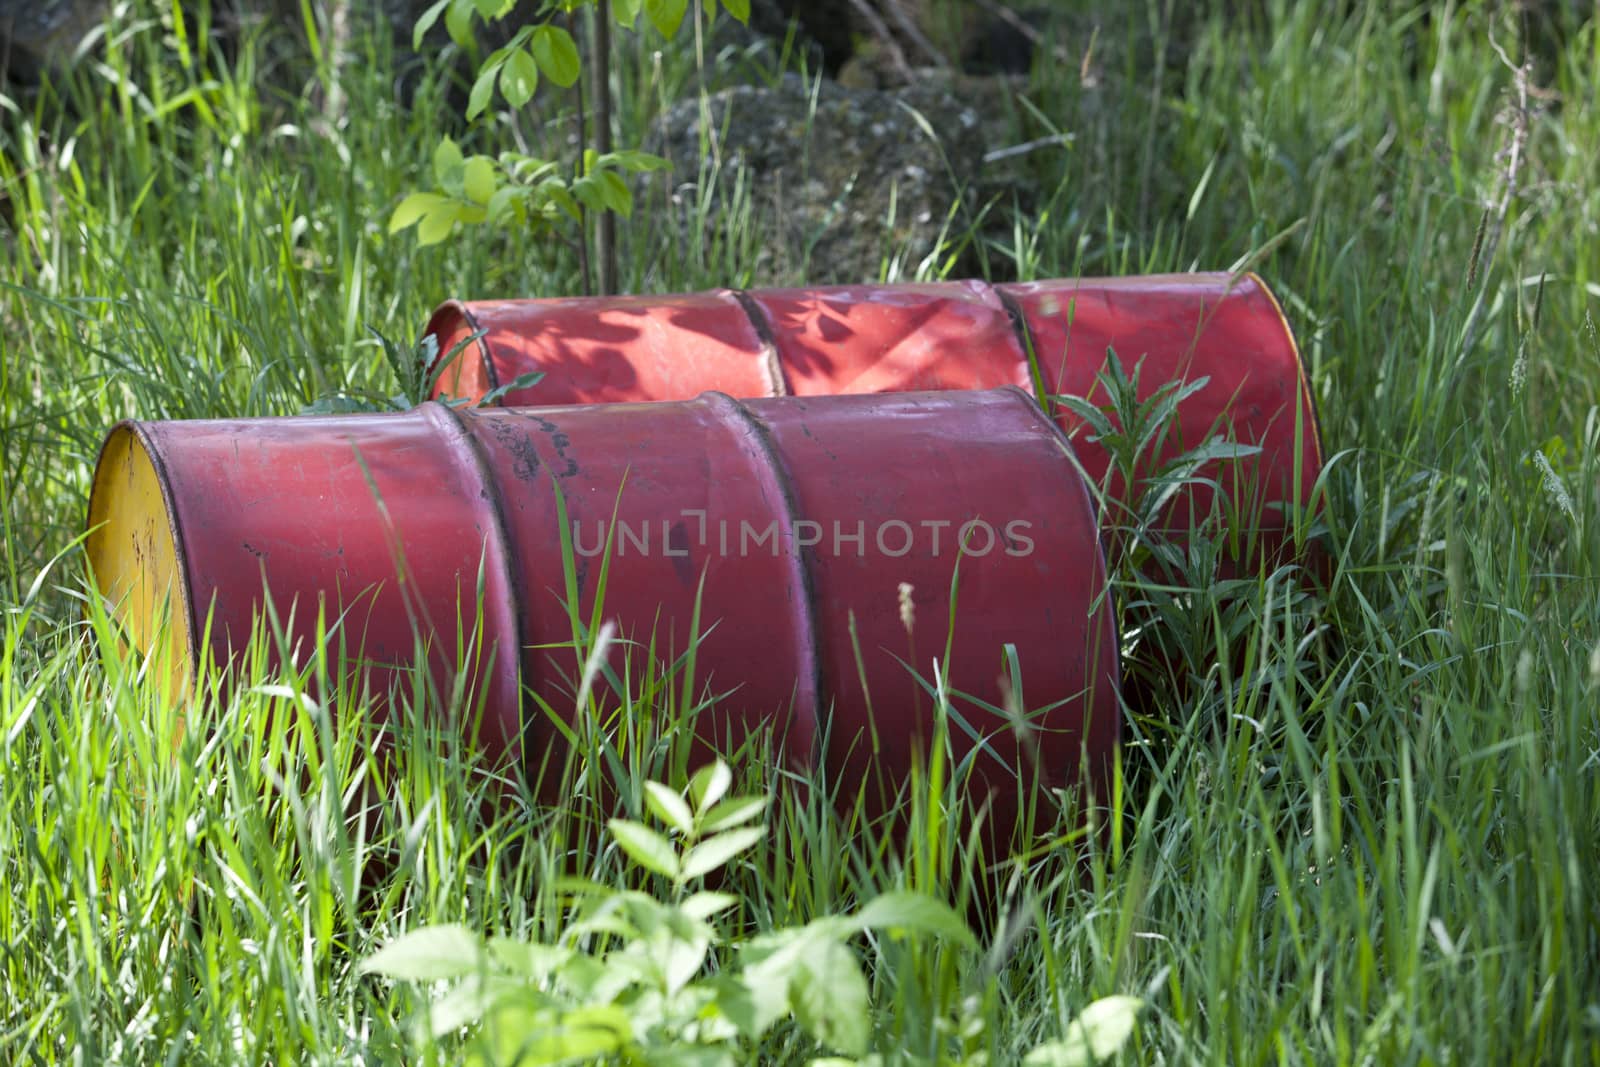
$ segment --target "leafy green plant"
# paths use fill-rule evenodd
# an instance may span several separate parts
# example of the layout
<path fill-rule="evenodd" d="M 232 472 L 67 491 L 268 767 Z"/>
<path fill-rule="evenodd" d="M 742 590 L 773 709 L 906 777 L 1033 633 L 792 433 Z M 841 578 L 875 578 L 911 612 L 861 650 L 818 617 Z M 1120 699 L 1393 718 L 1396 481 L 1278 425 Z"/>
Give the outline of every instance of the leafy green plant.
<path fill-rule="evenodd" d="M 869 1054 L 873 1041 L 870 983 L 854 940 L 859 935 L 931 937 L 960 949 L 975 950 L 978 942 L 964 920 L 944 902 L 913 892 L 885 892 L 849 915 L 826 916 L 739 942 L 726 918 L 742 904 L 739 897 L 704 885 L 765 838 L 765 797 L 729 795 L 733 772 L 720 760 L 698 770 L 681 793 L 652 780 L 644 784 L 644 804 L 666 831 L 620 817 L 607 823 L 612 841 L 638 870 L 661 879 L 662 896 L 580 879 L 563 883 L 573 903 L 570 922 L 551 943 L 481 937 L 459 924 L 424 927 L 399 937 L 361 963 L 362 972 L 413 982 L 455 981 L 431 1002 L 419 1023 L 420 1037 L 432 1042 L 472 1027 L 464 1055 L 466 1063 L 530 1065 L 613 1059 L 626 1063 L 736 1065 L 774 1028 L 792 1018 L 816 1044 L 857 1059 L 825 1059 L 815 1064 L 881 1064 L 883 1058 Z M 1060 1041 L 1036 1047 L 1025 1062 L 1041 1065 L 1089 1064 L 1111 1056 L 1130 1038 L 1141 1000 L 1113 996 L 1090 1005 Z"/>
<path fill-rule="evenodd" d="M 578 175 L 570 178 L 559 163 L 515 152 L 465 156 L 456 142 L 447 136 L 439 143 L 432 156 L 434 178 L 439 192 L 414 192 L 399 203 L 388 224 L 391 233 L 416 225 L 419 243 L 425 246 L 445 240 L 459 224 L 512 222 L 531 225 L 536 232 L 558 225 L 564 217 L 581 223 L 583 209 L 614 212 L 625 217 L 632 213 L 632 195 L 620 172 L 646 172 L 666 168 L 666 160 L 640 151 L 627 150 L 602 154 L 591 148 L 585 150 Z"/>
<path fill-rule="evenodd" d="M 1280 611 L 1292 607 L 1296 618 L 1311 620 L 1318 609 L 1318 596 L 1294 569 L 1276 569 L 1264 579 L 1238 563 L 1257 559 L 1262 519 L 1280 507 L 1290 535 L 1302 543 L 1324 535 L 1324 520 L 1290 501 L 1270 505 L 1257 515 L 1242 510 L 1235 499 L 1253 499 L 1251 465 L 1262 449 L 1233 439 L 1218 425 L 1192 448 L 1172 447 L 1180 404 L 1210 384 L 1207 377 L 1165 382 L 1147 391 L 1141 388 L 1142 365 L 1127 366 L 1108 348 L 1106 364 L 1086 396 L 1054 396 L 1049 399 L 1081 424 L 1080 431 L 1105 451 L 1110 460 L 1103 483 L 1096 487 L 1122 638 L 1122 663 L 1136 718 L 1144 711 L 1158 712 L 1145 725 L 1166 735 L 1177 728 L 1153 707 L 1140 706 L 1159 693 L 1166 703 L 1220 670 L 1223 679 L 1262 670 L 1261 625 L 1264 605 L 1276 599 Z M 1173 515 L 1177 494 L 1188 489 L 1211 490 L 1211 509 L 1206 513 Z M 1308 652 L 1301 648 L 1290 662 L 1298 665 Z M 1230 483 L 1237 493 L 1222 491 Z"/>
<path fill-rule="evenodd" d="M 1128 485 L 1131 491 L 1123 494 L 1102 491 L 1099 496 L 1105 522 L 1122 536 L 1120 547 L 1128 554 L 1124 562 L 1136 568 L 1167 555 L 1171 546 L 1161 535 L 1162 519 L 1167 508 L 1181 490 L 1196 483 L 1215 482 L 1210 471 L 1225 463 L 1239 463 L 1260 454 L 1259 446 L 1243 444 L 1217 432 L 1191 448 L 1158 460 L 1174 430 L 1180 404 L 1209 385 L 1208 377 L 1163 382 L 1141 399 L 1141 365 L 1127 369 L 1113 348 L 1107 350 L 1106 368 L 1098 375 L 1091 396 L 1054 395 L 1049 400 L 1082 421 L 1087 439 L 1096 442 L 1111 459 L 1106 478 Z"/>
<path fill-rule="evenodd" d="M 437 191 L 411 193 L 398 204 L 389 222 L 390 233 L 415 226 L 422 246 L 446 240 L 458 225 L 516 223 L 542 233 L 568 222 L 585 227 L 585 212 L 595 213 L 601 292 L 615 289 L 616 257 L 611 217 L 631 215 L 634 198 L 623 175 L 667 168 L 665 159 L 636 149 L 610 149 L 609 24 L 633 32 L 641 15 L 666 39 L 675 36 L 687 15 L 689 0 L 544 0 L 532 21 L 518 27 L 506 44 L 481 59 L 464 115 L 471 122 L 488 110 L 497 93 L 513 110 L 527 106 L 543 78 L 563 89 L 577 87 L 583 67 L 573 33 L 553 20 L 559 13 L 570 21 L 581 8 L 592 10 L 593 136 L 575 165 L 516 152 L 466 156 L 449 136 L 440 141 L 431 158 Z M 442 18 L 453 41 L 466 50 L 476 51 L 474 20 L 500 21 L 514 14 L 516 0 L 439 0 L 417 19 L 412 43 L 420 51 L 425 34 Z M 709 10 L 720 6 L 740 22 L 749 21 L 749 0 L 701 0 Z"/>

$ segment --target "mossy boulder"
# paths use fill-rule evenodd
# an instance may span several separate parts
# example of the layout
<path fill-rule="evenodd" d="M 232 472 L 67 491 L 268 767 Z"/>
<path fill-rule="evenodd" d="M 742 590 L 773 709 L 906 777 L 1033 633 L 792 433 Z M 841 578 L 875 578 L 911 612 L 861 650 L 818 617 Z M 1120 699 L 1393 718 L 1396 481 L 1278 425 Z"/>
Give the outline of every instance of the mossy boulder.
<path fill-rule="evenodd" d="M 808 83 L 791 74 L 772 86 L 739 86 L 711 95 L 703 112 L 699 100 L 683 100 L 660 117 L 649 146 L 672 161 L 673 205 L 683 213 L 682 225 L 692 227 L 702 182 L 716 181 L 713 199 L 727 197 L 744 181 L 757 207 L 752 216 L 763 227 L 760 271 L 764 281 L 859 282 L 888 276 L 914 277 L 925 258 L 942 254 L 941 238 L 962 234 L 969 224 L 961 194 L 979 180 L 991 125 L 982 108 L 962 98 L 948 82 L 913 85 L 890 92 L 846 87 L 825 79 Z"/>

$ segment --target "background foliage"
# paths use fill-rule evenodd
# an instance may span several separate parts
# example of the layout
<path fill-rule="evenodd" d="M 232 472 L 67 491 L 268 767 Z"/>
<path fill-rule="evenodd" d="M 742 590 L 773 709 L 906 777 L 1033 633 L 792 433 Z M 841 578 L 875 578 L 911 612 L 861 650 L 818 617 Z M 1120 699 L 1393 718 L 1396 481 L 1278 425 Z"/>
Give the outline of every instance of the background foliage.
<path fill-rule="evenodd" d="M 1293 574 L 1162 601 L 1159 614 L 1183 657 L 1216 667 L 1156 693 L 1130 732 L 1117 788 L 1094 817 L 1105 833 L 1073 837 L 1074 812 L 1011 861 L 986 860 L 931 780 L 914 782 L 905 807 L 918 833 L 903 855 L 813 790 L 791 790 L 757 743 L 728 754 L 739 792 L 769 797 L 768 834 L 727 867 L 728 929 L 741 939 L 849 913 L 885 892 L 919 892 L 972 917 L 977 945 L 862 935 L 853 941 L 874 1008 L 864 1047 L 887 1062 L 1010 1061 L 1051 1040 L 1094 998 L 1129 993 L 1148 1001 L 1126 1058 L 1140 1061 L 1593 1062 L 1600 1043 L 1600 727 L 1600 196 L 1593 181 L 1600 152 L 1600 31 L 1584 10 L 1551 22 L 1540 4 L 1163 4 L 1089 13 L 1099 31 L 1057 38 L 1080 63 L 1036 62 L 1019 112 L 1073 136 L 1023 158 L 1036 199 L 978 250 L 990 275 L 1024 278 L 1256 265 L 1284 298 L 1311 370 L 1330 462 L 1326 486 L 1335 579 L 1326 602 L 1298 595 Z M 409 339 L 445 295 L 576 292 L 579 265 L 571 244 L 486 227 L 434 248 L 386 232 L 394 206 L 430 181 L 432 149 L 448 135 L 469 155 L 565 141 L 571 122 L 558 106 L 464 127 L 449 63 L 398 72 L 387 34 L 358 33 L 341 65 L 292 22 L 262 25 L 223 46 L 183 29 L 201 4 L 130 0 L 71 81 L 0 101 L 0 746 L 0 1057 L 12 1062 L 349 1062 L 418 1057 L 419 990 L 362 973 L 359 962 L 408 929 L 446 923 L 522 941 L 551 941 L 567 922 L 562 876 L 625 890 L 660 889 L 606 835 L 610 796 L 637 822 L 652 778 L 673 787 L 680 688 L 641 667 L 633 716 L 600 692 L 586 771 L 568 767 L 569 809 L 482 803 L 522 786 L 494 781 L 420 715 L 401 715 L 395 761 L 374 761 L 364 715 L 330 716 L 292 679 L 249 667 L 235 691 L 178 708 L 158 674 L 121 655 L 83 589 L 76 546 L 97 442 L 115 419 L 283 414 L 334 393 L 387 396 L 401 389 L 368 332 Z M 688 241 L 665 209 L 666 185 L 636 182 L 633 218 L 619 232 L 622 289 L 642 293 L 758 283 L 739 201 L 712 201 Z M 738 56 L 621 37 L 615 73 L 619 144 L 636 144 L 666 102 L 712 89 Z M 825 1053 L 803 1026 L 786 1022 L 761 1036 L 763 1062 L 802 1062 Z"/>

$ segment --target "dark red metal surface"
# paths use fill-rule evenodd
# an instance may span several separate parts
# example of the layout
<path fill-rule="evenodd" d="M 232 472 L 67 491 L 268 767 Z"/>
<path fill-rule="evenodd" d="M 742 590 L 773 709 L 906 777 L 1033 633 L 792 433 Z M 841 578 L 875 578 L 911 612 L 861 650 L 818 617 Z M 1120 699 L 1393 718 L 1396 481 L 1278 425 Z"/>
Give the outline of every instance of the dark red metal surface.
<path fill-rule="evenodd" d="M 989 286 L 976 282 L 751 291 L 744 300 L 772 338 L 791 394 L 818 395 L 989 388 L 1007 385 L 1029 387 L 1028 366 L 1006 309 Z M 697 352 L 680 353 L 686 363 L 698 362 Z"/>
<path fill-rule="evenodd" d="M 481 328 L 485 333 L 439 386 L 450 395 L 478 397 L 497 384 L 538 369 L 547 373 L 538 385 L 507 395 L 505 404 L 675 400 L 709 389 L 749 397 L 990 388 L 1010 384 L 1033 390 L 1027 351 L 1032 345 L 1047 392 L 1105 399 L 1095 383 L 1112 347 L 1129 370 L 1139 366 L 1142 397 L 1168 382 L 1208 379 L 1208 384 L 1180 406 L 1171 434 L 1143 466 L 1146 472 L 1218 433 L 1262 449 L 1260 456 L 1203 470 L 1227 493 L 1236 532 L 1263 538 L 1265 551 L 1243 549 L 1247 564 L 1282 557 L 1283 503 L 1307 504 L 1322 461 L 1313 406 L 1294 340 L 1275 299 L 1256 275 L 1194 274 L 1116 279 L 1082 279 L 993 286 L 978 282 L 709 293 L 645 298 L 531 300 L 444 305 L 429 325 L 445 347 Z M 1090 476 L 1105 483 L 1114 506 L 1128 501 L 1128 488 L 1107 472 L 1109 457 L 1065 408 L 1059 416 Z M 1177 496 L 1167 513 L 1167 523 L 1179 533 L 1210 512 L 1213 493 L 1198 483 Z"/>
<path fill-rule="evenodd" d="M 213 608 L 212 648 L 194 654 L 222 656 L 250 630 L 265 584 L 301 644 L 313 640 L 316 606 L 344 620 L 347 641 L 363 646 L 379 688 L 394 665 L 412 662 L 415 632 L 427 639 L 434 675 L 448 684 L 459 632 L 481 611 L 485 648 L 495 650 L 479 744 L 531 762 L 560 751 L 560 735 L 518 699 L 523 686 L 570 715 L 580 668 L 570 642 L 556 488 L 567 505 L 583 617 L 596 597 L 604 538 L 612 538 L 603 617 L 618 622 L 621 637 L 682 654 L 703 580 L 698 682 L 724 697 L 696 727 L 706 744 L 772 722 L 793 761 L 827 766 L 848 797 L 876 765 L 891 791 L 929 731 L 933 703 L 906 671 L 909 664 L 931 681 L 934 657 L 944 658 L 953 574 L 961 561 L 952 653 L 942 666 L 959 715 L 987 737 L 974 766 L 981 792 L 992 788 L 996 828 L 1010 826 L 1017 798 L 1013 769 L 1057 786 L 1074 780 L 1083 752 L 1098 767 L 1118 738 L 1117 651 L 1093 506 L 1061 432 L 1021 390 L 738 401 L 714 392 L 688 402 L 453 411 L 435 403 L 398 415 L 130 424 L 160 473 L 196 634 Z M 1039 710 L 1027 745 L 991 707 L 1005 707 L 1003 648 L 1015 647 L 1028 709 Z M 917 622 L 907 634 L 897 591 L 909 583 Z M 972 752 L 976 741 L 953 729 L 957 753 Z M 94 538 L 122 536 L 113 523 Z"/>
<path fill-rule="evenodd" d="M 442 353 L 481 328 L 487 334 L 449 366 L 437 385 L 436 396 L 477 398 L 527 372 L 542 369 L 549 372 L 536 389 L 514 391 L 505 398 L 506 406 L 620 402 L 643 400 L 686 400 L 712 389 L 741 397 L 784 395 L 776 360 L 734 293 L 719 291 L 663 299 L 642 297 L 562 298 L 534 301 L 448 303 L 435 312 L 428 331 L 439 338 Z M 713 376 L 717 385 L 696 384 Z"/>

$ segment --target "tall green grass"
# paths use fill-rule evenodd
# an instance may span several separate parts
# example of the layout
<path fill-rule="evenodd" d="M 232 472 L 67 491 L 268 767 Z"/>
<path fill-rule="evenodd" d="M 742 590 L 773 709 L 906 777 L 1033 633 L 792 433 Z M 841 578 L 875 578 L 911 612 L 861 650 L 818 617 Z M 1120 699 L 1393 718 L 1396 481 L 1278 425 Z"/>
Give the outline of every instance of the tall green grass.
<path fill-rule="evenodd" d="M 1065 815 L 1018 858 L 980 857 L 955 797 L 919 776 L 905 796 L 913 825 L 938 829 L 905 855 L 794 783 L 759 740 L 734 761 L 739 791 L 770 794 L 772 838 L 727 876 L 751 932 L 796 924 L 900 886 L 945 896 L 983 920 L 984 952 L 868 942 L 877 1047 L 893 1062 L 1014 1061 L 1099 995 L 1134 992 L 1150 1001 L 1128 1059 L 1156 1062 L 1600 1062 L 1600 210 L 1600 28 L 1573 15 L 1561 36 L 1499 4 L 1173 5 L 1156 1 L 1106 13 L 1086 63 L 1041 62 L 1017 102 L 1015 141 L 1055 128 L 1073 141 L 1021 157 L 1040 199 L 1003 237 L 977 232 L 990 274 L 1029 277 L 1255 266 L 1283 297 L 1309 366 L 1328 455 L 1323 522 L 1334 577 L 1324 597 L 1291 571 L 1158 596 L 1124 561 L 1118 596 L 1157 601 L 1179 658 L 1205 669 L 1153 686 L 1089 836 Z M 77 543 L 95 448 L 115 419 L 287 414 L 335 388 L 394 391 L 367 327 L 409 338 L 442 296 L 574 292 L 578 270 L 570 248 L 484 232 L 423 252 L 381 225 L 450 123 L 448 68 L 435 64 L 398 85 L 388 34 L 362 32 L 339 74 L 344 113 L 324 110 L 330 63 L 312 59 L 299 26 L 257 27 L 225 49 L 175 34 L 173 3 L 122 5 L 103 46 L 69 81 L 0 103 L 0 536 L 6 566 L 0 584 L 0 1058 L 12 1062 L 395 1062 L 412 1056 L 415 992 L 356 974 L 357 961 L 402 930 L 446 920 L 526 939 L 559 929 L 561 874 L 619 883 L 637 878 L 608 843 L 589 773 L 638 818 L 643 779 L 683 773 L 678 724 L 698 698 L 641 649 L 627 678 L 596 693 L 586 762 L 557 767 L 579 800 L 564 810 L 536 806 L 525 783 L 497 781 L 414 701 L 402 701 L 390 752 L 379 750 L 359 692 L 342 696 L 338 724 L 314 693 L 338 692 L 339 657 L 323 653 L 289 676 L 258 655 L 182 700 L 145 661 L 127 654 L 84 586 Z M 687 242 L 653 190 L 624 234 L 624 282 L 638 292 L 757 282 L 750 195 L 704 200 Z M 618 64 L 624 141 L 701 81 L 691 50 L 642 48 Z M 565 136 L 553 110 L 463 134 L 472 143 Z M 771 1036 L 760 1059 L 796 1063 L 820 1052 L 792 1027 Z M 572 651 L 575 678 L 598 627 L 584 619 Z M 1511 63 L 1538 49 L 1526 94 Z M 1080 59 L 1090 41 L 1063 33 L 1055 40 Z M 707 62 L 708 85 L 741 62 Z"/>

